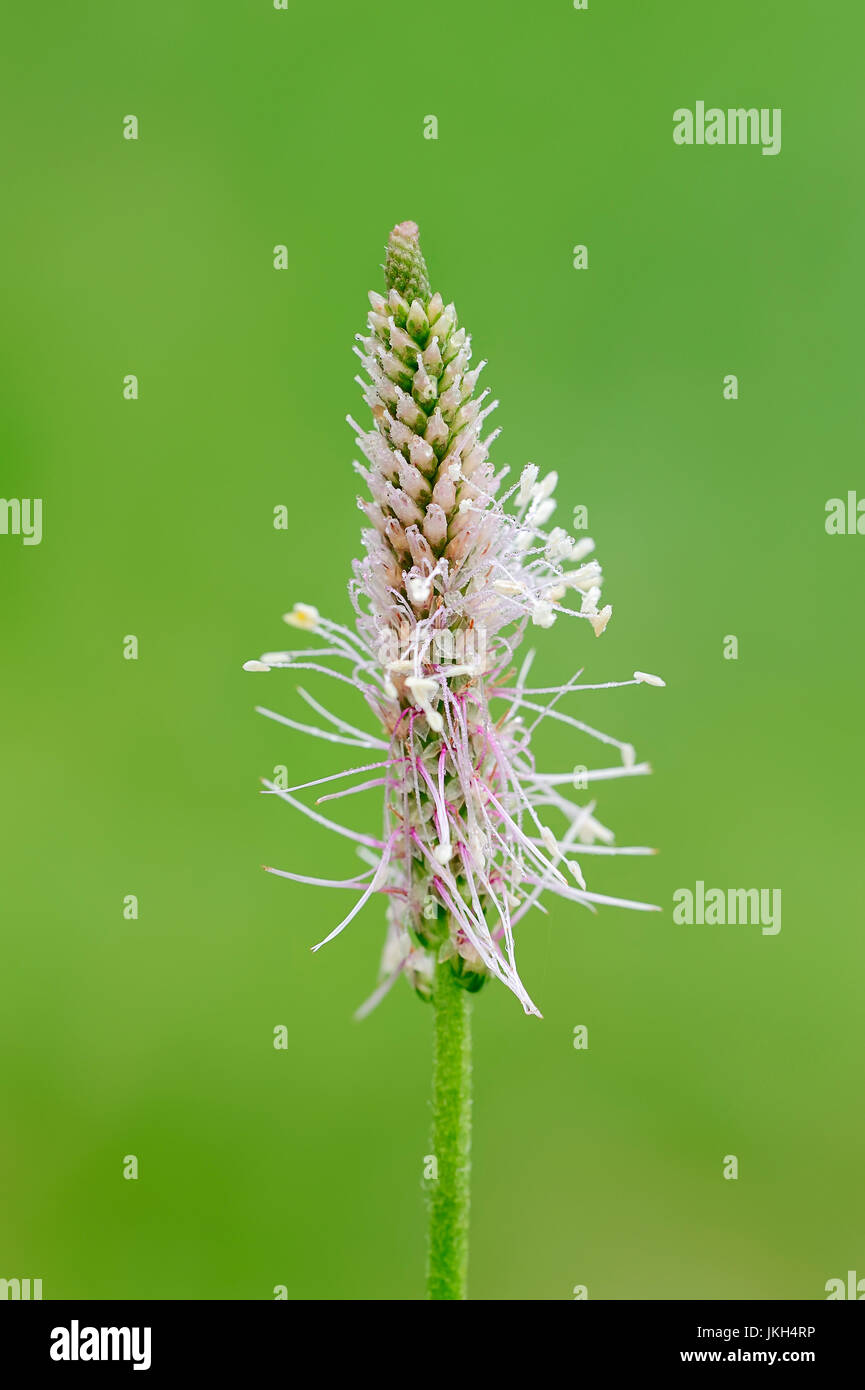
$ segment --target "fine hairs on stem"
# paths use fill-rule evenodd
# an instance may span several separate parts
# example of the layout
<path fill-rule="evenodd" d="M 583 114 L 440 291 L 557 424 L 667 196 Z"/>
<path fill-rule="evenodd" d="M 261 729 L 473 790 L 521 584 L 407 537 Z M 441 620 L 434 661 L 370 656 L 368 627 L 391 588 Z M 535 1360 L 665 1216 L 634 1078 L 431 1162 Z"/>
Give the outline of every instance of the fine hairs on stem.
<path fill-rule="evenodd" d="M 433 1109 L 432 1150 L 438 1172 L 429 1186 L 429 1232 L 427 1274 L 427 1290 L 430 1300 L 458 1300 L 467 1298 L 471 1131 L 471 994 L 462 988 L 446 962 L 436 965 L 433 989 Z"/>

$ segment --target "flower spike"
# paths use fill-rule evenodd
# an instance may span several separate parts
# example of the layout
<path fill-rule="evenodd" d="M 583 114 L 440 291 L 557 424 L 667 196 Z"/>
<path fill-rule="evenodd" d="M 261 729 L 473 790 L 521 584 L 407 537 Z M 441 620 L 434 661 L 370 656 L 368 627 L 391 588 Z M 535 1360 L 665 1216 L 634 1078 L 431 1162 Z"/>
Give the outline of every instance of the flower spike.
<path fill-rule="evenodd" d="M 599 904 L 653 911 L 652 905 L 588 891 L 579 860 L 581 854 L 648 854 L 648 847 L 615 847 L 613 833 L 594 817 L 595 802 L 564 795 L 594 781 L 647 774 L 631 746 L 556 708 L 559 700 L 576 692 L 629 684 L 664 685 L 660 677 L 637 671 L 630 680 L 528 689 L 531 654 L 513 683 L 516 652 L 528 627 L 549 628 L 562 615 L 582 618 L 599 637 L 613 616 L 610 604 L 599 606 L 603 579 L 592 541 L 553 524 L 557 476 L 530 463 L 504 492 L 507 470 L 495 470 L 488 453 L 497 433 L 485 434 L 486 419 L 498 404 L 477 388 L 484 362 L 472 367 L 472 344 L 452 305 L 432 290 L 415 222 L 395 225 L 384 256 L 385 294 L 371 292 L 367 323 L 356 350 L 366 375 L 359 380 L 372 420 L 367 428 L 348 418 L 365 464 L 355 465 L 370 495 L 359 500 L 367 524 L 349 588 L 355 615 L 354 630 L 332 623 L 309 604 L 297 604 L 284 621 L 322 641 L 321 649 L 271 653 L 245 664 L 246 670 L 311 669 L 354 685 L 378 728 L 369 732 L 334 715 L 304 691 L 299 694 L 326 726 L 304 724 L 263 708 L 259 712 L 313 738 L 386 752 L 383 760 L 317 778 L 308 786 L 384 767 L 385 775 L 324 795 L 320 801 L 373 790 L 384 800 L 382 833 L 365 837 L 319 815 L 272 782 L 266 788 L 343 837 L 353 839 L 368 869 L 342 880 L 318 880 L 282 869 L 269 871 L 293 879 L 355 889 L 360 895 L 350 912 L 314 949 L 342 933 L 372 895 L 387 901 L 387 933 L 378 987 L 358 1014 L 367 1014 L 403 975 L 422 997 L 429 997 L 436 968 L 448 962 L 457 981 L 472 992 L 494 977 L 513 991 L 527 1014 L 540 1014 L 517 972 L 514 927 L 549 892 L 594 911 Z M 547 718 L 620 751 L 621 765 L 574 773 L 537 771 L 531 746 L 532 731 Z"/>

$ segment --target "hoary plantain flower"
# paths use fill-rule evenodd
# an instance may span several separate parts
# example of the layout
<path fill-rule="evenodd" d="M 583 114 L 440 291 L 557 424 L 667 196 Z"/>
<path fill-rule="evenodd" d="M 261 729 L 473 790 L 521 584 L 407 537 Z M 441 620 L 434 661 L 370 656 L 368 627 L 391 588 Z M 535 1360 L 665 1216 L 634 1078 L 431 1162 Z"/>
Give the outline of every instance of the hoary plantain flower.
<path fill-rule="evenodd" d="M 301 882 L 357 890 L 351 910 L 313 949 L 334 940 L 375 894 L 386 899 L 387 928 L 379 985 L 358 1013 L 367 1014 L 401 976 L 434 1005 L 434 1143 L 439 1175 L 431 1188 L 429 1292 L 434 1299 L 466 1296 L 469 1130 L 469 996 L 492 977 L 512 991 L 527 1014 L 540 1014 L 517 970 L 516 928 L 546 893 L 595 909 L 598 904 L 652 911 L 651 905 L 599 894 L 588 889 L 581 861 L 593 855 L 649 854 L 646 847 L 617 847 L 612 832 L 595 817 L 596 801 L 567 795 L 589 782 L 648 773 L 632 748 L 560 708 L 566 696 L 609 686 L 664 682 L 646 673 L 603 685 L 580 684 L 581 670 L 560 687 L 536 689 L 527 684 L 534 654 L 516 655 L 529 627 L 549 628 L 560 615 L 577 618 L 601 636 L 613 610 L 601 602 L 601 571 L 592 540 L 551 525 L 557 476 L 528 463 L 514 483 L 488 457 L 498 431 L 484 434 L 496 402 L 477 387 L 485 362 L 472 367 L 471 341 L 451 304 L 432 293 L 415 223 L 403 221 L 391 232 L 384 269 L 386 294 L 371 293 L 367 327 L 356 349 L 366 376 L 357 378 L 373 422 L 368 429 L 348 417 L 364 460 L 354 465 L 364 485 L 364 551 L 349 587 L 356 621 L 351 629 L 322 616 L 312 605 L 298 604 L 284 621 L 321 645 L 265 654 L 245 669 L 313 670 L 359 690 L 377 726 L 373 734 L 339 717 L 302 689 L 298 693 L 323 722 L 312 726 L 259 706 L 259 713 L 310 736 L 363 751 L 352 767 L 288 789 L 266 780 L 265 789 L 356 846 L 365 869 L 340 880 L 322 880 L 278 867 L 268 871 Z M 531 736 L 546 719 L 603 744 L 619 761 L 584 773 L 538 771 Z M 380 833 L 360 835 L 295 798 L 304 788 L 358 778 L 319 797 L 319 802 L 380 788 L 384 819 Z"/>

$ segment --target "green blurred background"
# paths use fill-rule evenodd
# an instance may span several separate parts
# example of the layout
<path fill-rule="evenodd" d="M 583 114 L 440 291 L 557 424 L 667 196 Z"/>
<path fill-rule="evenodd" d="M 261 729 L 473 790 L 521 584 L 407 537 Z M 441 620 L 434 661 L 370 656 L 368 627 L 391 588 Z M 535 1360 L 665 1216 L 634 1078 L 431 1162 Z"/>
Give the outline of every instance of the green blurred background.
<path fill-rule="evenodd" d="M 260 864 L 341 877 L 352 871 L 353 851 L 256 788 L 281 763 L 297 782 L 347 766 L 342 754 L 255 716 L 256 701 L 304 718 L 289 675 L 246 676 L 240 663 L 293 640 L 279 615 L 299 599 L 341 620 L 360 521 L 346 412 L 362 413 L 351 352 L 394 220 L 417 219 L 436 288 L 455 301 L 500 405 L 497 461 L 559 470 L 561 520 L 584 503 L 616 615 L 601 643 L 574 622 L 538 634 L 538 685 L 585 667 L 591 681 L 659 671 L 669 684 L 573 698 L 572 712 L 633 743 L 656 775 L 600 787 L 599 813 L 624 843 L 656 844 L 657 859 L 587 859 L 591 888 L 663 904 L 656 916 L 555 904 L 520 928 L 520 971 L 545 1020 L 528 1020 L 506 990 L 489 985 L 477 999 L 472 1295 L 479 1299 L 569 1299 L 579 1283 L 596 1299 L 822 1298 L 827 1279 L 865 1268 L 862 1083 L 862 538 L 826 536 L 824 502 L 864 483 L 861 461 L 862 121 L 858 6 L 796 3 L 521 5 L 442 4 L 378 11 L 354 4 L 107 3 L 21 8 L 8 20 L 3 71 L 2 495 L 45 499 L 42 545 L 0 536 L 4 630 L 0 1277 L 42 1277 L 45 1298 L 231 1298 L 394 1299 L 423 1294 L 422 1160 L 428 1150 L 430 1011 L 402 987 L 363 1025 L 351 1013 L 375 983 L 384 925 L 378 901 L 316 957 L 308 949 L 346 911 L 346 896 L 264 876 Z M 672 111 L 696 103 L 783 108 L 783 152 L 673 145 Z M 674 926 L 671 893 L 696 882 L 783 889 L 783 928 Z M 558 725 L 538 742 L 546 768 L 596 761 L 596 747 Z M 374 792 L 345 806 L 351 824 L 378 824 Z M 739 1156 L 739 1181 L 722 1179 L 724 1154 Z M 293 510 L 288 533 L 271 525 L 277 504 Z M 722 399 L 725 374 L 739 375 L 739 401 Z M 572 269 L 574 244 L 589 246 L 589 270 Z M 140 399 L 122 399 L 125 374 L 139 375 Z M 139 117 L 139 141 L 122 139 L 124 115 Z M 138 635 L 140 659 L 122 659 L 124 635 Z M 123 1180 L 124 1155 L 138 1155 L 139 1181 Z M 573 1050 L 574 1025 L 589 1027 L 589 1051 Z M 123 895 L 135 893 L 141 917 L 123 920 Z M 739 660 L 722 659 L 725 635 L 739 637 Z M 272 268 L 277 243 L 289 247 L 289 270 Z M 438 141 L 422 138 L 427 114 L 438 116 Z"/>

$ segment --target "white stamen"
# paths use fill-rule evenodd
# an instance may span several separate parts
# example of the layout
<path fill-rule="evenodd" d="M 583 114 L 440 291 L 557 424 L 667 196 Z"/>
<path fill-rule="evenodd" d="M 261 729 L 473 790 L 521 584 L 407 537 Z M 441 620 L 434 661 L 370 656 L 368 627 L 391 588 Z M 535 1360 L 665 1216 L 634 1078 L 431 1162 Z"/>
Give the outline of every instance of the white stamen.
<path fill-rule="evenodd" d="M 423 677 L 408 677 L 405 683 L 412 696 L 417 702 L 426 701 L 438 693 L 439 687 L 435 680 Z"/>
<path fill-rule="evenodd" d="M 600 636 L 605 629 L 612 615 L 613 610 L 611 605 L 607 604 L 598 615 L 590 618 L 593 629 L 596 636 Z"/>
<path fill-rule="evenodd" d="M 573 543 L 567 532 L 562 527 L 554 527 L 550 533 L 545 550 L 546 559 L 553 564 L 564 558 L 570 558 L 572 551 Z"/>
<path fill-rule="evenodd" d="M 535 528 L 542 528 L 555 511 L 556 503 L 552 498 L 542 497 L 534 500 L 527 516 L 528 523 Z"/>
<path fill-rule="evenodd" d="M 538 469 L 536 465 L 529 463 L 523 469 L 520 476 L 520 483 L 516 498 L 516 503 L 519 508 L 524 507 L 530 499 L 538 476 Z"/>
<path fill-rule="evenodd" d="M 567 860 L 567 866 L 581 889 L 586 890 L 586 883 L 579 863 L 575 860 Z"/>
<path fill-rule="evenodd" d="M 638 671 L 634 671 L 634 679 L 639 683 L 646 683 L 658 687 L 665 687 L 665 681 L 658 676 Z"/>
<path fill-rule="evenodd" d="M 552 626 L 556 618 L 556 614 L 551 603 L 544 600 L 539 600 L 535 602 L 532 611 L 532 621 L 534 625 L 544 628 L 548 628 Z"/>
<path fill-rule="evenodd" d="M 559 850 L 556 838 L 552 831 L 547 827 L 542 827 L 541 832 L 541 838 L 545 846 L 551 855 L 559 856 Z"/>
<path fill-rule="evenodd" d="M 420 677 L 408 677 L 405 682 L 413 703 L 422 710 L 432 731 L 437 733 L 442 731 L 443 723 L 441 715 L 433 709 L 429 700 L 439 692 L 439 687 L 436 681 Z"/>
<path fill-rule="evenodd" d="M 556 471 L 550 471 L 541 482 L 535 484 L 532 490 L 532 496 L 534 501 L 542 501 L 550 497 L 556 487 L 558 480 L 558 475 Z"/>
<path fill-rule="evenodd" d="M 320 617 L 318 609 L 311 605 L 296 603 L 291 613 L 283 614 L 283 621 L 295 628 L 306 630 L 314 630 L 318 625 Z"/>
<path fill-rule="evenodd" d="M 585 591 L 597 585 L 602 573 L 601 568 L 597 561 L 592 561 L 575 571 L 566 572 L 562 577 L 562 582 L 569 586 Z"/>
<path fill-rule="evenodd" d="M 432 576 L 424 576 L 408 575 L 406 582 L 407 592 L 413 604 L 422 604 L 428 600 L 432 591 Z"/>
<path fill-rule="evenodd" d="M 585 814 L 581 819 L 578 837 L 581 842 L 587 845 L 593 844 L 595 840 L 599 840 L 604 844 L 612 844 L 615 838 L 614 832 L 600 822 L 592 814 Z"/>

